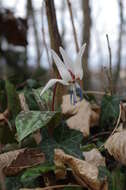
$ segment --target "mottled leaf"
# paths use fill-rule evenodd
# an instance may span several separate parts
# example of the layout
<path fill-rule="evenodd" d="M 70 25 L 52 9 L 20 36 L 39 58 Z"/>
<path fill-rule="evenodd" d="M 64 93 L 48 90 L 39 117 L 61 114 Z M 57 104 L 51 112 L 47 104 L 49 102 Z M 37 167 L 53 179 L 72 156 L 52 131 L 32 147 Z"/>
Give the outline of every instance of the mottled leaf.
<path fill-rule="evenodd" d="M 33 93 L 34 97 L 41 110 L 45 110 L 43 109 L 48 110 L 49 110 L 50 107 L 52 102 L 52 91 L 50 89 L 45 92 L 42 96 L 40 96 L 41 90 L 42 92 L 43 87 L 40 88 L 31 90 L 33 91 Z"/>
<path fill-rule="evenodd" d="M 51 121 L 56 119 L 56 120 L 61 118 L 59 117 L 61 117 L 59 112 L 45 111 L 47 112 L 35 111 L 30 111 L 26 112 L 21 112 L 16 118 L 16 126 L 17 134 L 17 138 L 19 142 L 21 141 L 30 134 L 36 131 L 36 130 L 48 125 Z"/>
<path fill-rule="evenodd" d="M 84 157 L 82 156 L 82 152 L 80 150 L 80 144 L 83 138 L 83 134 L 81 132 L 71 129 L 69 129 L 65 124 L 60 126 L 59 126 L 54 129 L 53 137 L 49 137 L 46 127 L 42 129 L 42 133 L 43 139 L 41 143 L 42 152 L 44 152 L 49 162 L 53 162 L 54 154 L 54 149 L 56 148 L 60 148 L 64 150 L 67 153 L 76 157 L 80 158 Z"/>
<path fill-rule="evenodd" d="M 107 127 L 105 126 L 109 127 L 109 126 L 113 127 L 117 120 L 119 113 L 119 107 L 120 99 L 116 96 L 111 96 L 105 95 L 102 100 L 101 108 L 100 123 L 101 127 Z"/>

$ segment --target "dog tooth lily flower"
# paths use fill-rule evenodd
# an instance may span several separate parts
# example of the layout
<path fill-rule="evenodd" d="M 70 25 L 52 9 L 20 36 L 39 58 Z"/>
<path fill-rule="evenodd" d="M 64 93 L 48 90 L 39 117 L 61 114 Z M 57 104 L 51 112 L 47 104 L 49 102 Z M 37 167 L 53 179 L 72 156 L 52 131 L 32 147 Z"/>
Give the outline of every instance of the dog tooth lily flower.
<path fill-rule="evenodd" d="M 71 58 L 70 58 L 61 46 L 60 49 L 59 49 L 63 59 L 63 62 L 55 52 L 54 50 L 51 50 L 52 56 L 56 65 L 58 70 L 61 77 L 61 79 L 53 79 L 49 80 L 49 81 L 43 89 L 40 94 L 40 96 L 48 89 L 58 82 L 64 85 L 70 85 L 70 99 L 72 104 L 72 96 L 73 98 L 74 105 L 76 102 L 76 94 L 78 90 L 80 98 L 81 100 L 82 98 L 82 92 L 80 87 L 78 83 L 77 84 L 77 80 L 82 80 L 83 76 L 82 59 L 83 54 L 86 46 L 86 44 L 84 44 L 81 48 L 76 57 L 75 62 L 72 62 Z"/>

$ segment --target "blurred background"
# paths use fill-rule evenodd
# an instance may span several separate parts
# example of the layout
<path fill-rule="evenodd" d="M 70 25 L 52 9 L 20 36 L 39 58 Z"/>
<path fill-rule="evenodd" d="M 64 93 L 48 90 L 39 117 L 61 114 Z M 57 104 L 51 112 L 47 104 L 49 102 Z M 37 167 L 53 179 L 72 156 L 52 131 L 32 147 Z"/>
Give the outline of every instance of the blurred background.
<path fill-rule="evenodd" d="M 108 82 L 107 79 L 107 73 L 109 69 L 109 55 L 106 35 L 108 33 L 112 57 L 112 66 L 113 82 L 114 88 L 120 91 L 125 91 L 126 73 L 126 1 L 124 0 L 81 0 L 44 0 L 0 0 L 0 77 L 3 78 L 7 76 L 10 77 L 14 77 L 17 83 L 20 83 L 29 78 L 34 78 L 41 79 L 43 84 L 52 76 L 53 71 L 52 67 L 53 65 L 50 53 L 50 49 L 53 48 L 58 53 L 58 49 L 60 45 L 64 46 L 70 57 L 74 60 L 78 51 L 82 44 L 86 42 L 87 46 L 85 54 L 83 58 L 84 72 L 83 86 L 85 90 L 105 90 Z M 54 19 L 56 14 L 56 20 Z"/>

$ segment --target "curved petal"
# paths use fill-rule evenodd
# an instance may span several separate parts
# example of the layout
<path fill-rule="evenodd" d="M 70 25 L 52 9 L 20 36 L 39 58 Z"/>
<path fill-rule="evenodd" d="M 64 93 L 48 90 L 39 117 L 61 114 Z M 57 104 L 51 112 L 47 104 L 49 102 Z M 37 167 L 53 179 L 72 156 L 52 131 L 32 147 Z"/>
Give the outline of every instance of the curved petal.
<path fill-rule="evenodd" d="M 64 85 L 68 85 L 70 84 L 65 81 L 60 79 L 51 79 L 51 81 L 50 79 L 42 90 L 40 94 L 40 96 L 47 90 L 53 86 L 54 84 L 58 82 Z"/>
<path fill-rule="evenodd" d="M 62 62 L 58 55 L 56 54 L 54 50 L 51 50 L 52 55 L 55 63 L 60 74 L 62 79 L 66 81 L 67 81 L 67 82 L 72 80 L 72 78 L 68 70 L 67 69 L 66 65 Z"/>
<path fill-rule="evenodd" d="M 64 62 L 67 68 L 74 74 L 75 70 L 75 63 L 72 62 L 72 61 L 65 51 L 61 46 L 60 48 L 60 52 L 62 56 Z"/>
<path fill-rule="evenodd" d="M 83 73 L 82 62 L 82 56 L 84 52 L 86 47 L 86 42 L 81 48 L 76 58 L 75 63 L 76 66 L 75 75 L 76 78 L 80 78 L 80 81 L 83 77 Z"/>

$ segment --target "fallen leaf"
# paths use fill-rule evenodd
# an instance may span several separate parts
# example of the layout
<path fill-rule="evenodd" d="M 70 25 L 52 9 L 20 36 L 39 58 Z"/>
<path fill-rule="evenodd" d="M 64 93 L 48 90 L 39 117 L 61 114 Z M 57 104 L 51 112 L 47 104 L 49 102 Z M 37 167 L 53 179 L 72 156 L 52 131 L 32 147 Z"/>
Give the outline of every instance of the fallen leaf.
<path fill-rule="evenodd" d="M 55 149 L 55 163 L 57 166 L 58 167 L 57 163 L 61 162 L 71 168 L 74 175 L 78 177 L 80 179 L 77 181 L 83 181 L 83 182 L 87 188 L 94 190 L 103 190 L 107 189 L 105 181 L 100 181 L 98 178 L 98 168 L 94 165 L 91 164 L 86 161 L 78 159 L 74 157 L 64 153 L 61 149 Z"/>
<path fill-rule="evenodd" d="M 10 151 L 6 153 L 0 154 L 0 170 L 1 170 L 6 167 L 9 167 L 12 162 L 17 159 L 18 155 L 24 152 L 26 150 L 24 149 L 18 149 L 20 150 Z"/>
<path fill-rule="evenodd" d="M 85 160 L 86 161 L 91 164 L 96 166 L 97 167 L 101 166 L 105 166 L 105 159 L 98 150 L 99 149 L 93 148 L 92 150 L 84 152 L 83 153 Z"/>
<path fill-rule="evenodd" d="M 110 136 L 106 142 L 105 145 L 105 147 L 108 151 L 110 155 L 111 155 L 118 161 L 125 165 L 126 165 L 126 130 L 122 130 L 121 132 L 117 132 Z"/>
<path fill-rule="evenodd" d="M 65 115 L 72 116 L 67 119 L 67 124 L 70 128 L 78 130 L 82 132 L 84 136 L 88 136 L 90 132 L 90 127 L 94 127 L 93 126 L 98 124 L 99 118 L 99 113 L 96 112 L 92 110 L 90 103 L 88 102 L 84 99 L 80 102 L 74 105 L 71 105 L 70 100 L 70 99 L 69 95 L 65 95 L 67 96 L 63 96 L 63 102 L 61 106 L 62 110 L 62 113 Z"/>
<path fill-rule="evenodd" d="M 15 175 L 24 169 L 41 164 L 45 162 L 45 157 L 43 153 L 39 150 L 33 149 L 25 149 L 24 151 L 17 155 L 16 159 L 13 160 L 9 165 L 4 168 L 4 174 L 7 176 Z M 12 153 L 14 152 L 13 150 Z"/>

